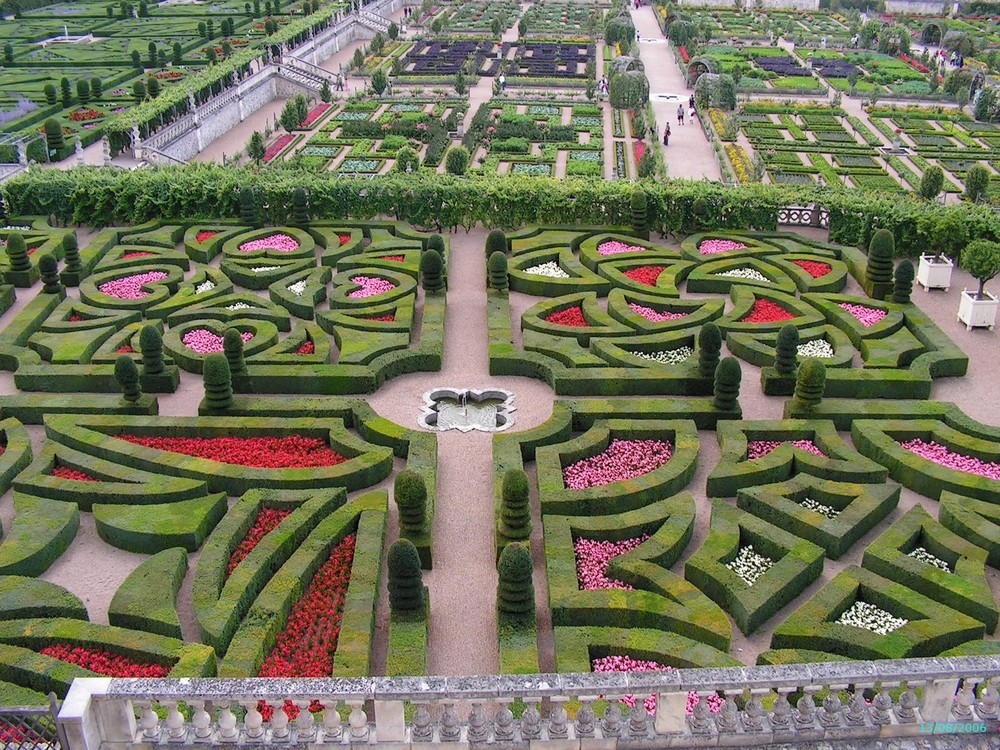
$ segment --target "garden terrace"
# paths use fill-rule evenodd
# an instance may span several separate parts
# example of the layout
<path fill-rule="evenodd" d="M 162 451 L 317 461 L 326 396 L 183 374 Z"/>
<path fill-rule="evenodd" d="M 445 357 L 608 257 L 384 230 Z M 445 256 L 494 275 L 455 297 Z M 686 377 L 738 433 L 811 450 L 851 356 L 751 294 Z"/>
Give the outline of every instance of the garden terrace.
<path fill-rule="evenodd" d="M 608 4 L 599 1 L 585 2 L 574 2 L 563 0 L 543 0 L 532 4 L 523 17 L 527 28 L 527 37 L 556 37 L 567 36 L 585 38 L 593 37 L 599 27 L 599 21 L 606 9 Z"/>
<path fill-rule="evenodd" d="M 446 4 L 442 12 L 434 18 L 441 20 L 444 29 L 449 33 L 490 34 L 494 19 L 499 20 L 501 31 L 505 31 L 515 24 L 520 14 L 520 5 L 513 0 L 502 0 L 498 2 L 487 2 L 487 0 L 475 0 L 471 2 L 465 2 L 458 4 Z"/>
<path fill-rule="evenodd" d="M 436 40 L 424 40 L 416 43 L 400 61 L 401 71 L 396 75 L 404 79 L 411 76 L 428 77 L 445 77 L 454 76 L 471 58 L 473 67 L 477 72 L 481 70 L 487 58 L 495 56 L 495 45 L 492 41 L 452 39 L 445 38 Z"/>

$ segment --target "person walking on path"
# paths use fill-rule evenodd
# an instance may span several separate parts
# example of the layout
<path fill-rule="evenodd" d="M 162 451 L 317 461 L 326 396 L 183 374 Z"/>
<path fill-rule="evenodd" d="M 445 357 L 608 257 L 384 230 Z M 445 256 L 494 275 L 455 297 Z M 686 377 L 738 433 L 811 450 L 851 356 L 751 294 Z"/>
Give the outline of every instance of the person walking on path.
<path fill-rule="evenodd" d="M 669 122 L 666 125 L 663 136 L 663 145 L 666 146 L 669 144 L 669 138 L 671 134 L 671 130 Z"/>
<path fill-rule="evenodd" d="M 689 120 L 693 125 L 696 121 L 696 111 L 693 105 L 689 108 Z"/>
<path fill-rule="evenodd" d="M 678 125 L 684 125 L 684 108 L 682 103 L 678 107 L 677 113 Z"/>

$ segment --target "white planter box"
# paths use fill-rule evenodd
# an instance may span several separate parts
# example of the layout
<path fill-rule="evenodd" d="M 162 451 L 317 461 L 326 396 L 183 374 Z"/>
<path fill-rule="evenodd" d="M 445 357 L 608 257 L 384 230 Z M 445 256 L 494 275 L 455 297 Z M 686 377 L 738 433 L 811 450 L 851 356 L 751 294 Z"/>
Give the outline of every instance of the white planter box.
<path fill-rule="evenodd" d="M 958 319 L 966 325 L 968 331 L 975 327 L 987 327 L 993 331 L 1000 299 L 988 292 L 984 292 L 985 299 L 975 299 L 976 291 L 963 290 L 960 299 L 960 305 L 958 315 Z"/>
<path fill-rule="evenodd" d="M 921 255 L 915 280 L 924 287 L 926 292 L 932 288 L 940 288 L 948 292 L 954 263 L 945 256 Z"/>

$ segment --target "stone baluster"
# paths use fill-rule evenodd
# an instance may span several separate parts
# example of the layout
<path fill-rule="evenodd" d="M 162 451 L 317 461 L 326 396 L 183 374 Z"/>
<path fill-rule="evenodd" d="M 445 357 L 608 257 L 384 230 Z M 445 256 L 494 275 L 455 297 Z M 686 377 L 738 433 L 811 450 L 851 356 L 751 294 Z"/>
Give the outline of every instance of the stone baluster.
<path fill-rule="evenodd" d="M 792 707 L 788 699 L 788 695 L 792 690 L 789 688 L 780 688 L 778 691 L 778 696 L 774 703 L 770 719 L 772 728 L 776 732 L 787 732 L 794 731 L 794 721 L 792 715 Z"/>
<path fill-rule="evenodd" d="M 342 736 L 342 718 L 335 704 L 331 703 L 325 708 L 322 725 L 322 741 L 325 743 L 340 744 Z"/>
<path fill-rule="evenodd" d="M 218 721 L 218 732 L 217 741 L 223 743 L 234 743 L 238 741 L 239 737 L 239 732 L 237 728 L 237 719 L 231 710 L 229 701 L 219 702 L 220 710 Z"/>
<path fill-rule="evenodd" d="M 468 721 L 468 727 L 467 738 L 470 743 L 477 742 L 484 743 L 488 740 L 489 732 L 489 720 L 486 714 L 483 702 L 480 700 L 473 702 Z"/>
<path fill-rule="evenodd" d="M 202 743 L 210 741 L 212 736 L 212 720 L 210 715 L 205 708 L 206 702 L 203 700 L 195 699 L 190 702 L 194 709 L 192 717 L 192 724 L 194 728 L 194 741 Z"/>
<path fill-rule="evenodd" d="M 919 704 L 916 693 L 914 682 L 915 681 L 911 680 L 907 682 L 907 688 L 901 696 L 899 702 L 894 711 L 897 721 L 902 724 L 913 723 L 917 721 L 917 717 L 916 710 Z"/>
<path fill-rule="evenodd" d="M 594 696 L 580 696 L 581 706 L 577 713 L 575 728 L 577 737 L 584 738 L 589 738 L 594 737 L 595 731 L 595 715 L 591 704 L 595 698 Z"/>
<path fill-rule="evenodd" d="M 351 742 L 367 742 L 369 735 L 368 717 L 363 708 L 364 700 L 350 700 L 345 702 L 352 709 L 348 719 L 350 738 Z"/>
<path fill-rule="evenodd" d="M 619 704 L 616 700 L 609 697 L 609 702 L 601 721 L 601 727 L 604 738 L 619 737 L 621 733 L 622 710 Z"/>
<path fill-rule="evenodd" d="M 1000 704 L 1000 693 L 996 687 L 1000 679 L 995 677 L 989 679 L 982 690 L 980 695 L 980 699 L 976 706 L 977 713 L 981 719 L 988 720 L 996 720 L 998 717 L 998 704 Z"/>
<path fill-rule="evenodd" d="M 803 695 L 796 703 L 796 711 L 794 718 L 796 729 L 800 731 L 807 731 L 815 728 L 815 722 L 817 711 L 814 696 L 815 688 L 811 686 L 807 686 L 803 688 Z"/>
<path fill-rule="evenodd" d="M 695 705 L 692 713 L 688 718 L 688 724 L 691 733 L 697 735 L 704 735 L 711 734 L 712 728 L 712 722 L 711 713 L 707 704 L 707 697 L 712 694 L 711 691 L 698 691 L 697 695 L 699 699 Z"/>
<path fill-rule="evenodd" d="M 750 689 L 751 697 L 747 704 L 742 717 L 743 728 L 748 732 L 755 733 L 766 731 L 766 713 L 761 701 L 761 695 L 769 693 L 770 689 Z"/>
<path fill-rule="evenodd" d="M 280 700 L 267 702 L 274 709 L 270 721 L 271 727 L 270 738 L 272 742 L 289 742 L 291 738 L 291 734 L 288 727 L 289 721 L 289 717 L 284 708 L 284 700 Z"/>
<path fill-rule="evenodd" d="M 182 743 L 186 741 L 188 731 L 188 727 L 183 715 L 178 709 L 178 701 L 164 701 L 163 704 L 167 709 L 167 716 L 166 720 L 167 732 L 167 741 L 173 743 Z"/>
<path fill-rule="evenodd" d="M 263 725 L 263 717 L 258 708 L 258 701 L 254 700 L 241 701 L 241 705 L 245 708 L 246 712 L 244 720 L 244 739 L 251 742 L 263 741 L 266 731 Z"/>
<path fill-rule="evenodd" d="M 885 726 L 892 723 L 894 703 L 889 692 L 891 688 L 898 687 L 898 683 L 891 683 L 883 682 L 880 686 L 879 692 L 873 701 L 869 712 L 873 723 L 878 726 Z"/>
<path fill-rule="evenodd" d="M 313 715 L 309 710 L 310 700 L 296 700 L 295 704 L 299 709 L 299 713 L 295 720 L 296 740 L 299 743 L 314 741 L 317 733 L 317 728 Z"/>
<path fill-rule="evenodd" d="M 159 720 L 156 713 L 153 709 L 151 701 L 136 701 L 141 710 L 140 716 L 141 738 L 142 742 L 149 742 L 154 743 L 159 741 L 161 732 Z"/>
<path fill-rule="evenodd" d="M 952 711 L 955 717 L 961 721 L 972 721 L 974 717 L 972 709 L 976 702 L 975 691 L 975 687 L 981 680 L 976 677 L 965 677 L 958 691 L 954 701 Z"/>
<path fill-rule="evenodd" d="M 649 719 L 650 717 L 645 705 L 644 700 L 642 696 L 636 696 L 636 702 L 634 707 L 630 710 L 628 724 L 628 728 L 630 739 L 635 740 L 644 740 L 648 738 Z"/>
<path fill-rule="evenodd" d="M 542 728 L 541 717 L 536 704 L 540 700 L 536 697 L 526 697 L 524 700 L 527 705 L 526 709 L 522 715 L 521 722 L 521 734 L 523 740 L 537 740 L 541 738 L 541 730 Z"/>
<path fill-rule="evenodd" d="M 494 719 L 494 737 L 497 742 L 510 742 L 514 740 L 516 725 L 511 711 L 509 705 L 512 699 L 502 697 L 497 700 L 501 704 Z"/>
<path fill-rule="evenodd" d="M 719 713 L 715 715 L 715 722 L 717 730 L 721 734 L 729 734 L 738 733 L 740 724 L 738 707 L 735 698 L 735 692 L 730 690 L 726 692 L 725 699 L 720 709 Z"/>
<path fill-rule="evenodd" d="M 568 738 L 568 715 L 564 707 L 564 705 L 568 698 L 563 696 L 553 696 L 552 701 L 553 706 L 550 713 L 548 731 L 548 735 L 550 739 L 564 739 Z"/>
<path fill-rule="evenodd" d="M 864 688 L 860 686 L 856 685 L 853 693 L 846 710 L 844 716 L 849 726 L 866 726 L 866 721 L 867 707 L 865 703 L 863 692 Z"/>
<path fill-rule="evenodd" d="M 414 742 L 432 742 L 434 734 L 434 726 L 432 718 L 427 708 L 427 702 L 418 702 L 416 710 L 413 719 L 413 724 L 411 734 Z"/>
<path fill-rule="evenodd" d="M 825 729 L 832 729 L 842 727 L 842 713 L 844 708 L 840 696 L 840 691 L 846 688 L 846 686 L 836 685 L 829 686 L 829 693 L 823 701 L 823 711 L 819 713 L 818 717 L 820 725 Z"/>
<path fill-rule="evenodd" d="M 440 723 L 439 732 L 439 737 L 441 742 L 456 742 L 460 739 L 461 733 L 461 725 L 460 720 L 454 706 L 454 702 L 443 702 L 444 709 Z"/>

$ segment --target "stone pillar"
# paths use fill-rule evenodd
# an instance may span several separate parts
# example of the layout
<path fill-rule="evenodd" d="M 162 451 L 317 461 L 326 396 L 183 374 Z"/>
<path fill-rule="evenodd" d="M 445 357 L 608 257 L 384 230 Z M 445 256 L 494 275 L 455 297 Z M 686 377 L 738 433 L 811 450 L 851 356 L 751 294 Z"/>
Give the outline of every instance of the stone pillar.
<path fill-rule="evenodd" d="M 73 682 L 60 710 L 57 720 L 64 730 L 70 750 L 99 750 L 103 742 L 129 744 L 134 741 L 136 734 L 136 723 L 133 709 L 130 701 L 114 700 L 101 700 L 100 696 L 105 696 L 112 680 L 108 678 L 77 678 Z"/>
<path fill-rule="evenodd" d="M 23 140 L 19 140 L 17 144 L 18 164 L 23 167 L 28 167 L 28 162 L 25 144 Z"/>
<path fill-rule="evenodd" d="M 106 135 L 101 138 L 102 145 L 103 161 L 103 165 L 106 167 L 111 166 L 110 141 Z"/>
<path fill-rule="evenodd" d="M 924 722 L 945 722 L 950 721 L 950 713 L 958 685 L 958 678 L 944 678 L 927 681 L 924 688 L 924 701 L 921 710 L 921 717 Z"/>
<path fill-rule="evenodd" d="M 132 131 L 132 146 L 133 158 L 140 160 L 142 159 L 142 140 L 139 129 L 138 124 L 133 124 Z"/>

